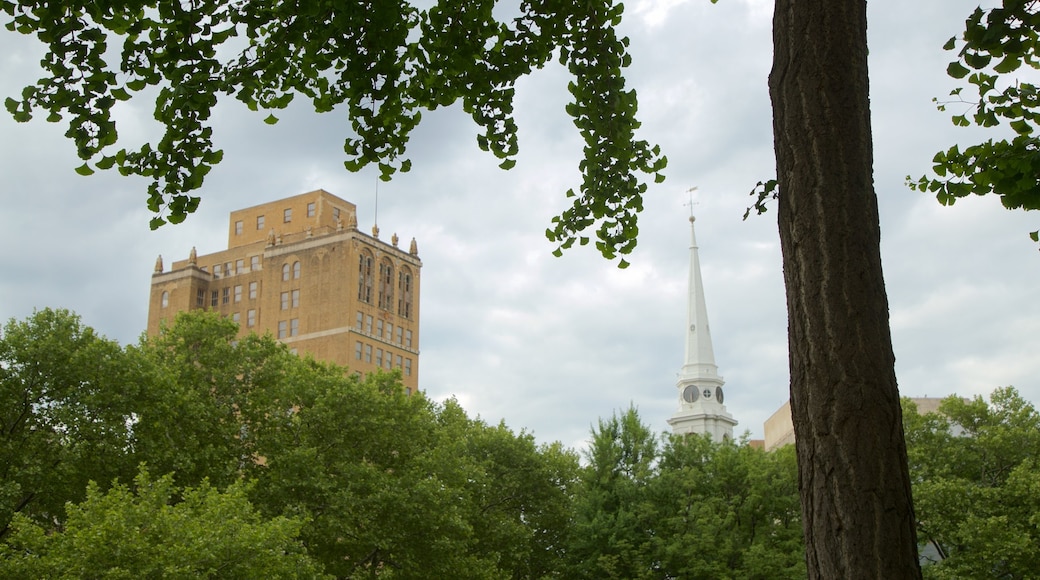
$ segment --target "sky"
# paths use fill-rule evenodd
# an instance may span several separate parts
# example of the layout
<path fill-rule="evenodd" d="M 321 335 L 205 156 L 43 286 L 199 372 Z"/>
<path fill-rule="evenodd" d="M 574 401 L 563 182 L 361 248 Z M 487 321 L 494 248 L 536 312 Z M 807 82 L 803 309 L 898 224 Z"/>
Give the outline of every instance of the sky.
<path fill-rule="evenodd" d="M 184 223 L 149 231 L 144 181 L 105 171 L 83 178 L 72 170 L 80 164 L 62 126 L 39 119 L 20 125 L 0 113 L 0 320 L 21 319 L 42 307 L 71 308 L 88 325 L 123 344 L 136 343 L 145 327 L 151 272 L 160 253 L 166 262 L 225 249 L 229 211 L 321 188 L 356 204 L 363 231 L 377 221 L 385 239 L 395 232 L 405 241 L 415 236 L 422 261 L 420 388 L 437 401 L 453 396 L 474 416 L 581 450 L 597 420 L 634 405 L 651 428 L 661 433 L 678 407 L 677 374 L 683 362 L 691 186 L 704 285 L 716 362 L 726 381 L 726 409 L 740 422 L 735 431 L 761 439 L 764 421 L 789 397 L 785 300 L 775 210 L 742 221 L 754 184 L 775 176 L 767 77 L 771 62 L 771 9 L 768 0 L 638 0 L 628 2 L 622 33 L 630 37 L 633 63 L 625 75 L 640 97 L 641 138 L 660 144 L 669 159 L 666 182 L 650 185 L 631 267 L 621 271 L 590 248 L 573 248 L 557 259 L 543 232 L 565 207 L 564 191 L 579 184 L 580 137 L 565 112 L 567 75 L 559 65 L 548 66 L 518 84 L 516 111 L 521 150 L 515 169 L 504 171 L 476 145 L 476 127 L 457 107 L 425 114 L 408 147 L 413 170 L 381 184 L 373 171 L 346 173 L 341 148 L 349 123 L 339 112 L 318 115 L 303 101 L 282 113 L 273 127 L 234 101 L 215 110 L 215 139 L 226 155 L 205 181 L 200 209 Z M 956 128 L 932 101 L 955 87 L 944 71 L 951 56 L 940 48 L 978 3 L 973 0 L 875 0 L 868 4 L 875 184 L 880 205 L 883 260 L 900 392 L 907 396 L 987 395 L 996 387 L 1013 384 L 1027 400 L 1040 403 L 1040 252 L 1027 233 L 1040 228 L 1040 214 L 1004 211 L 997 198 L 970 198 L 948 208 L 904 185 L 906 175 L 924 175 L 936 150 L 979 141 L 979 130 Z M 16 96 L 37 78 L 38 41 L 0 29 L 0 96 Z M 156 135 L 149 102 L 123 107 L 118 118 L 121 137 L 133 145 Z"/>

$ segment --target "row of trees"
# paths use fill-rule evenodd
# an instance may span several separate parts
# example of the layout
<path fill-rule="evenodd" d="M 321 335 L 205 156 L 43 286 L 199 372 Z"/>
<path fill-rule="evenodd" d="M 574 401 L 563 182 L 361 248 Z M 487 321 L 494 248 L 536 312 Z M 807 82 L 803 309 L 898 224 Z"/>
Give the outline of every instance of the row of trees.
<path fill-rule="evenodd" d="M 236 325 L 207 312 L 184 313 L 160 335 L 125 348 L 100 336 L 67 311 L 43 310 L 24 321 L 7 323 L 0 338 L 0 577 L 60 577 L 493 578 L 800 578 L 806 575 L 794 447 L 767 453 L 740 442 L 714 443 L 702 437 L 660 437 L 643 423 L 634 408 L 597 423 L 584 459 L 558 444 L 537 445 L 531 435 L 470 418 L 453 400 L 438 405 L 419 394 L 406 397 L 395 374 L 374 374 L 362 380 L 340 368 L 297 357 L 269 336 L 237 338 Z M 936 415 L 919 416 L 908 406 L 905 415 L 920 535 L 943 561 L 925 569 L 931 577 L 1026 577 L 1040 565 L 1036 516 L 1040 511 L 1040 417 L 1013 389 L 1000 389 L 988 403 L 950 398 Z"/>

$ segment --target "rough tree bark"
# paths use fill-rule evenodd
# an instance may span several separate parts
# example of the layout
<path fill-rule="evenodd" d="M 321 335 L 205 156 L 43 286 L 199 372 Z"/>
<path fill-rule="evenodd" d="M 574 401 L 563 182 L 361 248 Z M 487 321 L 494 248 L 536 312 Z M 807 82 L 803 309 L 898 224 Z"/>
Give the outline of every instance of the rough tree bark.
<path fill-rule="evenodd" d="M 807 562 L 810 578 L 920 578 L 915 526 L 880 253 L 879 215 L 872 177 L 872 143 L 869 107 L 865 0 L 776 0 L 774 19 L 774 63 L 769 82 L 773 110 L 779 193 L 779 224 L 788 307 L 792 413 L 795 427 Z"/>

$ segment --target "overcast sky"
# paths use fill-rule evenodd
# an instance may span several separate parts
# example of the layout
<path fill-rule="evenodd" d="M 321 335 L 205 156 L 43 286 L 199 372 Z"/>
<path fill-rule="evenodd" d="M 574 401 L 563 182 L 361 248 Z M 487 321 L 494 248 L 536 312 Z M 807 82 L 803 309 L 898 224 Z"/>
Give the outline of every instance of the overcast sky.
<path fill-rule="evenodd" d="M 0 319 L 25 318 L 37 307 L 66 307 L 111 339 L 132 344 L 145 328 L 150 279 L 157 254 L 168 263 L 185 258 L 194 245 L 201 255 L 226 248 L 229 211 L 321 188 L 357 204 L 361 229 L 368 231 L 376 217 L 384 237 L 416 238 L 422 260 L 420 387 L 437 400 L 454 395 L 471 414 L 533 432 L 540 441 L 583 447 L 593 423 L 632 403 L 658 432 L 678 406 L 675 382 L 682 363 L 689 236 L 687 188 L 696 185 L 697 234 L 717 365 L 726 382 L 728 410 L 753 437 L 763 437 L 762 422 L 788 398 L 785 301 L 775 211 L 742 222 L 752 186 L 775 175 L 766 78 L 771 64 L 771 3 L 766 0 L 644 0 L 629 2 L 622 32 L 630 36 L 634 62 L 626 76 L 640 98 L 641 137 L 662 145 L 670 161 L 665 183 L 651 186 L 640 221 L 640 244 L 623 272 L 588 248 L 575 248 L 557 260 L 542 232 L 565 206 L 564 191 L 581 183 L 577 169 L 582 143 L 564 111 L 567 77 L 557 64 L 520 83 L 516 110 L 522 148 L 516 168 L 507 172 L 476 146 L 474 125 L 457 108 L 425 115 L 410 144 L 413 172 L 377 185 L 374 171 L 350 175 L 342 167 L 341 143 L 349 124 L 338 113 L 315 115 L 306 104 L 289 109 L 273 128 L 235 102 L 216 110 L 216 139 L 226 157 L 207 179 L 199 211 L 183 224 L 149 232 L 143 182 L 106 171 L 85 179 L 72 171 L 79 163 L 62 127 L 40 119 L 21 125 L 0 113 Z M 1027 234 L 1040 226 L 1040 215 L 1005 211 L 996 198 L 966 199 L 949 208 L 904 187 L 904 176 L 925 174 L 935 152 L 955 142 L 970 143 L 979 133 L 955 127 L 931 102 L 954 87 L 944 73 L 949 57 L 940 46 L 961 30 L 975 0 L 880 0 L 869 2 L 871 96 L 875 149 L 875 185 L 880 199 L 883 255 L 901 394 L 913 396 L 976 395 L 1010 383 L 1032 402 L 1040 402 L 1040 253 Z M 37 78 L 38 42 L 0 29 L 0 96 L 16 95 Z M 148 102 L 139 102 L 121 112 L 120 133 L 130 144 L 155 135 Z"/>

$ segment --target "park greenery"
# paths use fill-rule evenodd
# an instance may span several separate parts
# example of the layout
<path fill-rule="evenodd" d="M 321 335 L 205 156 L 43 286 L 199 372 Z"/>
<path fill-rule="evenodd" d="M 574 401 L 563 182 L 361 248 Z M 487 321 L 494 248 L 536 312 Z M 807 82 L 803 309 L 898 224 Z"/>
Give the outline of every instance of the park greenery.
<path fill-rule="evenodd" d="M 68 311 L 46 309 L 3 327 L 0 344 L 0 577 L 95 578 L 608 578 L 629 579 L 804 578 L 806 574 L 794 446 L 766 453 L 743 440 L 718 443 L 703 437 L 658 436 L 632 408 L 596 422 L 583 455 L 557 444 L 537 444 L 532 434 L 471 418 L 454 400 L 436 403 L 419 393 L 407 396 L 396 373 L 377 373 L 361 378 L 345 369 L 298 357 L 270 336 L 239 336 L 235 324 L 212 313 L 184 312 L 158 335 L 124 347 L 97 334 Z M 990 402 L 947 398 L 937 414 L 918 416 L 906 400 L 906 430 L 921 540 L 932 544 L 940 561 L 923 569 L 929 578 L 1026 577 L 1040 565 L 1036 514 L 1040 512 L 1040 415 L 1010 387 L 995 391 Z"/>

